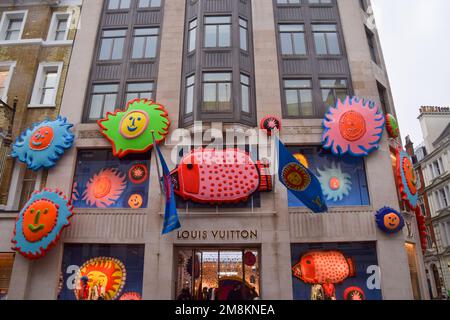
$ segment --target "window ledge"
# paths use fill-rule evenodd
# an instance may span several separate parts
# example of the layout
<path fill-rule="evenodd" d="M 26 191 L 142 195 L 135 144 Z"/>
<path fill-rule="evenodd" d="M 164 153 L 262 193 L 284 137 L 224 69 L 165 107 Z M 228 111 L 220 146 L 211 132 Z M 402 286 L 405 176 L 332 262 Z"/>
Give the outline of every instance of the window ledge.
<path fill-rule="evenodd" d="M 1 46 L 14 45 L 22 45 L 37 44 L 41 45 L 43 42 L 43 40 L 41 39 L 20 39 L 18 40 L 0 40 L 0 44 Z"/>
<path fill-rule="evenodd" d="M 30 104 L 29 103 L 28 108 L 55 108 L 56 106 L 56 104 L 47 105 L 37 104 Z"/>
<path fill-rule="evenodd" d="M 41 44 L 44 46 L 69 46 L 73 45 L 73 40 L 62 40 L 60 41 L 45 41 Z"/>

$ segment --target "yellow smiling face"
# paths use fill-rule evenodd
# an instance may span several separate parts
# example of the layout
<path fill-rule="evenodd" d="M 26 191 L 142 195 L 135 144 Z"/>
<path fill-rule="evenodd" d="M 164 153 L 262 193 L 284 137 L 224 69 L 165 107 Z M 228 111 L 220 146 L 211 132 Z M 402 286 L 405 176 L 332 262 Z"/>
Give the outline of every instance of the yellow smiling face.
<path fill-rule="evenodd" d="M 97 271 L 93 271 L 89 272 L 87 276 L 88 276 L 89 280 L 91 286 L 95 285 L 106 286 L 108 282 L 108 278 L 103 272 Z"/>
<path fill-rule="evenodd" d="M 143 111 L 132 111 L 124 116 L 120 124 L 119 129 L 121 135 L 128 139 L 133 139 L 138 137 L 144 133 L 147 128 L 149 124 L 149 118 L 147 114 Z"/>

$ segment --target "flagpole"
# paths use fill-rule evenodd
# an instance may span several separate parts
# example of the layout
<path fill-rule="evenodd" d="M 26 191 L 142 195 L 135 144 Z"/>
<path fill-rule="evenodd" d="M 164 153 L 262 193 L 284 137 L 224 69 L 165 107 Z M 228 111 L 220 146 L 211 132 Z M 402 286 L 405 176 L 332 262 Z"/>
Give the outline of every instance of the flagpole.
<path fill-rule="evenodd" d="M 158 183 L 160 187 L 161 194 L 164 194 L 163 189 L 161 183 L 161 175 L 159 165 L 159 157 L 158 152 L 155 147 L 155 157 L 155 158 L 157 170 L 158 179 Z M 156 146 L 157 142 L 155 138 L 154 131 L 155 130 L 151 130 L 152 138 L 153 138 L 153 142 L 154 146 Z"/>

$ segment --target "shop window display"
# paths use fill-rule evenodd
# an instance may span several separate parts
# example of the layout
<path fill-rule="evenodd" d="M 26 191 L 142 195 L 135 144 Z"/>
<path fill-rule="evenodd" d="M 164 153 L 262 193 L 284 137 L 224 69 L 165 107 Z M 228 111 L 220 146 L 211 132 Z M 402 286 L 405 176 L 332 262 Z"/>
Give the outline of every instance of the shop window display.
<path fill-rule="evenodd" d="M 58 299 L 61 300 L 136 300 L 142 296 L 143 267 L 144 261 L 144 245 L 117 245 L 83 244 L 66 244 L 64 248 L 59 290 Z"/>
<path fill-rule="evenodd" d="M 176 285 L 176 299 L 181 300 L 252 300 L 260 296 L 260 289 L 259 252 L 255 249 L 207 249 L 203 250 L 199 249 L 180 249 L 178 252 L 178 261 Z"/>
<path fill-rule="evenodd" d="M 0 300 L 6 300 L 7 298 L 8 292 L 14 261 L 14 257 L 15 257 L 14 253 L 0 253 Z"/>
<path fill-rule="evenodd" d="M 370 204 L 364 161 L 363 157 L 354 157 L 347 155 L 336 156 L 330 152 L 319 147 L 288 147 L 292 153 L 301 163 L 312 171 L 319 178 L 326 201 L 327 207 L 346 206 L 362 206 Z M 289 192 L 288 197 L 289 207 L 303 207 L 305 205 Z"/>
<path fill-rule="evenodd" d="M 121 159 L 114 157 L 110 149 L 100 150 L 83 150 L 78 152 L 77 164 L 73 186 L 72 201 L 75 208 L 128 208 L 137 209 L 147 207 L 148 192 L 149 186 L 149 175 L 150 153 L 129 155 Z"/>
<path fill-rule="evenodd" d="M 318 244 L 295 244 L 291 245 L 291 256 L 293 292 L 293 296 L 294 300 L 382 300 L 379 274 L 380 276 L 380 271 L 378 265 L 375 243 L 369 242 L 367 243 L 340 243 Z"/>

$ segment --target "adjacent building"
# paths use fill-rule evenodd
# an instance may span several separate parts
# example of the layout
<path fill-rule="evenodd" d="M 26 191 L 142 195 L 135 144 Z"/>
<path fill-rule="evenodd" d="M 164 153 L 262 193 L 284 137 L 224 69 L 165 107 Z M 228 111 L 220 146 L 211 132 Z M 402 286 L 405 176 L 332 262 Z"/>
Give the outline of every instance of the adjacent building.
<path fill-rule="evenodd" d="M 422 179 L 421 204 L 422 211 L 427 215 L 429 234 L 428 249 L 424 257 L 430 294 L 435 299 L 441 298 L 444 294 L 448 296 L 450 288 L 450 255 L 449 251 L 450 247 L 450 165 L 450 109 L 446 107 L 424 106 L 420 108 L 419 119 L 425 141 L 415 149 L 416 162 L 415 167 Z"/>
<path fill-rule="evenodd" d="M 33 172 L 24 165 L 9 157 L 11 145 L 22 131 L 36 122 L 48 118 L 55 118 L 59 113 L 71 54 L 80 14 L 81 1 L 59 0 L 49 1 L 1 1 L 0 6 L 0 164 L 0 296 L 6 295 L 8 287 L 14 256 L 11 252 L 10 237 L 18 209 L 23 207 L 32 192 L 45 186 L 48 172 Z"/>
<path fill-rule="evenodd" d="M 392 168 L 394 150 L 401 143 L 383 136 L 379 150 L 365 158 L 337 157 L 321 149 L 322 121 L 328 106 L 348 95 L 364 97 L 378 103 L 385 113 L 395 114 L 389 83 L 376 29 L 369 14 L 370 2 L 354 0 L 85 0 L 80 15 L 82 24 L 76 35 L 59 112 L 75 124 L 76 144 L 50 172 L 44 184 L 72 195 L 75 214 L 59 243 L 47 256 L 32 263 L 18 254 L 13 261 L 8 295 L 9 299 L 76 299 L 79 267 L 92 271 L 97 280 L 111 272 L 126 272 L 126 277 L 115 278 L 110 294 L 137 293 L 145 299 L 174 299 L 186 288 L 195 299 L 201 299 L 209 289 L 224 300 L 233 284 L 241 283 L 246 295 L 252 291 L 264 299 L 311 299 L 311 286 L 294 275 L 292 268 L 300 262 L 312 273 L 316 272 L 322 257 L 332 251 L 350 272 L 342 279 L 329 279 L 336 284 L 336 298 L 340 300 L 359 292 L 367 299 L 429 299 L 425 271 L 415 215 L 401 207 Z M 172 170 L 192 146 L 192 138 L 198 138 L 200 145 L 224 146 L 226 134 L 235 134 L 231 146 L 247 151 L 255 162 L 265 154 L 267 147 L 248 138 L 267 114 L 282 118 L 281 138 L 293 153 L 301 154 L 315 172 L 335 170 L 348 181 L 349 193 L 330 200 L 328 214 L 313 214 L 291 195 L 273 178 L 273 192 L 256 192 L 245 202 L 233 205 L 202 205 L 178 198 L 177 203 L 182 228 L 166 236 L 161 235 L 165 201 L 159 188 L 157 164 L 153 153 L 128 156 L 120 160 L 112 155 L 111 145 L 100 133 L 96 121 L 118 108 L 123 110 L 132 98 L 151 98 L 166 107 L 171 123 L 171 133 L 160 147 Z M 374 213 L 386 205 L 402 212 L 408 228 L 395 235 L 386 235 L 376 227 Z M 114 182 L 101 192 L 91 192 L 96 179 L 114 176 Z M 1 222 L 9 225 L 1 234 L 12 232 L 16 212 L 1 214 Z M 132 175 L 137 165 L 145 174 L 141 180 Z M 245 178 L 230 176 L 236 185 L 245 184 Z M 8 253 L 9 239 L 1 239 L 2 250 Z M 104 202 L 111 189 L 115 195 Z"/>

